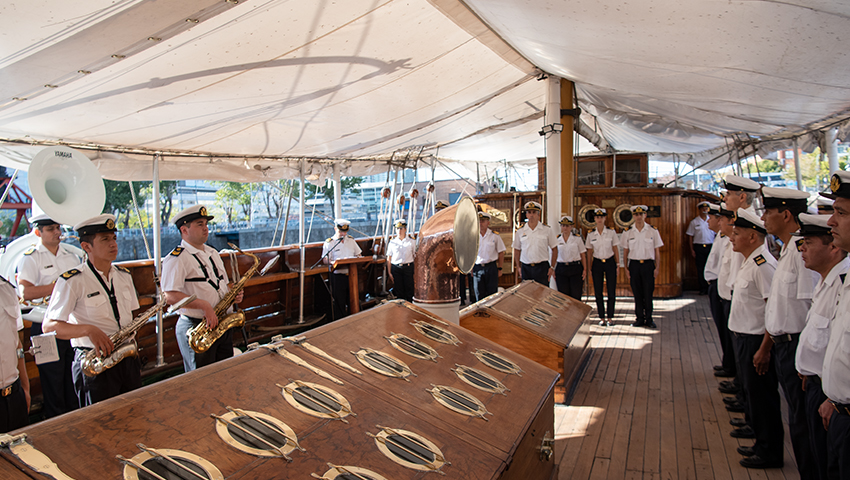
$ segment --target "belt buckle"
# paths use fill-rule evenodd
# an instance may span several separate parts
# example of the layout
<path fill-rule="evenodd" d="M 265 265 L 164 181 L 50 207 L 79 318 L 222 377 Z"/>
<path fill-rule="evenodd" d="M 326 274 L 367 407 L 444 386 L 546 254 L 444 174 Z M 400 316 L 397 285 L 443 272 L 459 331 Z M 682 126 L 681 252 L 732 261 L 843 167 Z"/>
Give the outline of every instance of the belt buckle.
<path fill-rule="evenodd" d="M 0 390 L 0 396 L 5 397 L 11 395 L 14 384 L 12 384 Z"/>
<path fill-rule="evenodd" d="M 642 264 L 644 263 L 644 260 L 639 260 L 639 263 Z"/>
<path fill-rule="evenodd" d="M 607 259 L 600 259 L 602 263 L 605 263 Z"/>

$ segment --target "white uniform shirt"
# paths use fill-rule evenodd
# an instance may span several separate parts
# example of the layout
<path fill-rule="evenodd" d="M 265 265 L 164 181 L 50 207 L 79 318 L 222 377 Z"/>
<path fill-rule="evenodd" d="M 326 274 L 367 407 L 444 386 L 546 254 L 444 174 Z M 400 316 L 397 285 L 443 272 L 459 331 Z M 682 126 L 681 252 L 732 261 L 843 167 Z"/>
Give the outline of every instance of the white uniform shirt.
<path fill-rule="evenodd" d="M 479 236 L 479 248 L 475 264 L 484 265 L 498 260 L 498 254 L 507 250 L 500 235 L 488 228 L 484 235 Z"/>
<path fill-rule="evenodd" d="M 48 285 L 53 282 L 63 273 L 80 264 L 82 260 L 64 244 L 60 243 L 56 255 L 49 251 L 40 241 L 37 246 L 27 252 L 20 258 L 17 270 L 17 282 L 19 286 L 19 291 L 22 295 L 21 280 L 25 280 L 36 286 Z"/>
<path fill-rule="evenodd" d="M 557 246 L 556 236 L 553 230 L 549 226 L 539 222 L 535 229 L 531 229 L 528 224 L 525 225 L 516 231 L 512 248 L 521 250 L 520 261 L 527 264 L 533 264 L 551 261 L 552 253 L 552 249 Z"/>
<path fill-rule="evenodd" d="M 769 295 L 771 283 L 777 262 L 764 246 L 761 245 L 747 257 L 738 273 L 734 286 L 734 294 L 732 300 L 728 326 L 730 331 L 744 334 L 763 335 L 765 331 L 765 300 Z"/>
<path fill-rule="evenodd" d="M 707 219 L 703 220 L 698 214 L 690 223 L 686 231 L 686 235 L 691 236 L 693 244 L 711 244 L 714 242 L 716 233 L 710 229 Z"/>
<path fill-rule="evenodd" d="M 355 240 L 347 234 L 342 242 L 339 241 L 339 235 L 335 234 L 334 236 L 326 240 L 323 246 L 322 254 L 323 258 L 330 251 L 328 258 L 331 264 L 338 259 L 360 256 L 361 249 Z M 334 270 L 334 273 L 341 274 L 347 274 L 349 271 L 347 267 Z"/>
<path fill-rule="evenodd" d="M 587 250 L 579 234 L 571 234 L 565 239 L 563 235 L 559 235 L 557 238 L 558 242 L 558 254 L 557 261 L 564 263 L 576 262 L 581 260 L 581 254 L 587 251 Z"/>
<path fill-rule="evenodd" d="M 822 381 L 823 390 L 828 398 L 836 402 L 845 404 L 850 403 L 850 289 L 850 282 L 845 282 L 841 289 L 837 312 L 830 328 L 829 340 L 823 362 Z"/>
<path fill-rule="evenodd" d="M 732 297 L 732 287 L 741 263 L 738 259 L 744 259 L 740 253 L 734 251 L 730 239 L 726 244 L 721 257 L 720 266 L 720 270 L 718 276 L 718 295 L 725 300 L 730 301 Z"/>
<path fill-rule="evenodd" d="M 411 263 L 414 261 L 415 246 L 415 240 L 409 235 L 403 239 L 399 239 L 397 235 L 390 240 L 387 251 L 387 256 L 391 258 L 391 263 L 394 265 L 401 265 Z"/>
<path fill-rule="evenodd" d="M 19 377 L 17 351 L 19 339 L 18 332 L 23 329 L 23 324 L 17 296 L 14 287 L 1 277 L 0 278 L 0 323 L 0 388 L 4 388 L 14 383 Z"/>
<path fill-rule="evenodd" d="M 624 232 L 620 240 L 620 242 L 624 249 L 628 249 L 627 260 L 655 260 L 655 248 L 661 248 L 664 244 L 657 229 L 653 226 L 646 223 L 641 231 L 634 224 Z"/>
<path fill-rule="evenodd" d="M 796 356 L 796 370 L 803 375 L 821 375 L 827 346 L 830 334 L 830 325 L 836 313 L 839 295 L 843 286 L 840 275 L 847 273 L 850 268 L 850 258 L 846 257 L 832 268 L 825 279 L 821 279 L 815 288 L 811 308 L 806 319 L 806 324 L 800 336 Z"/>
<path fill-rule="evenodd" d="M 765 314 L 765 326 L 768 333 L 772 335 L 793 334 L 802 332 L 811 303 L 814 288 L 819 279 L 820 275 L 805 267 L 799 248 L 803 238 L 793 237 L 782 248 L 772 283 Z"/>
<path fill-rule="evenodd" d="M 593 250 L 592 254 L 593 258 L 604 259 L 608 259 L 614 255 L 614 249 L 621 244 L 614 230 L 604 227 L 602 234 L 599 233 L 597 228 L 593 228 L 588 234 L 586 240 L 586 249 Z"/>
<path fill-rule="evenodd" d="M 708 257 L 706 261 L 704 272 L 704 277 L 706 281 L 717 280 L 719 276 L 723 256 L 726 246 L 730 241 L 727 236 L 720 234 L 713 243 Z"/>
<path fill-rule="evenodd" d="M 116 321 L 108 294 L 86 262 L 74 268 L 80 272 L 72 275 L 68 272 L 60 276 L 53 290 L 45 318 L 77 325 L 93 325 L 109 336 L 119 331 L 119 325 Z M 133 321 L 132 311 L 139 308 L 137 295 L 130 272 L 112 265 L 110 269 L 108 280 L 104 279 L 106 285 L 114 290 L 117 301 L 121 328 L 125 327 Z M 75 347 L 95 348 L 89 337 L 71 339 L 71 344 Z"/>
<path fill-rule="evenodd" d="M 209 302 L 213 308 L 229 292 L 227 271 L 219 254 L 214 248 L 204 244 L 202 249 L 197 249 L 183 239 L 183 242 L 162 260 L 162 291 L 178 291 L 189 296 L 194 295 L 199 299 Z M 182 308 L 180 314 L 198 319 L 204 317 L 204 312 L 200 309 Z"/>

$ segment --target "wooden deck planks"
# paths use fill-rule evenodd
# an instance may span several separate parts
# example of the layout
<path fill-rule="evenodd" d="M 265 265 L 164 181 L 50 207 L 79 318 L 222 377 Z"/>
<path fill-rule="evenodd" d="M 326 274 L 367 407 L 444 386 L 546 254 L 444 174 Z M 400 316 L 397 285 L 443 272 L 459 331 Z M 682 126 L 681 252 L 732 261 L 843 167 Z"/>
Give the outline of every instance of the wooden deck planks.
<path fill-rule="evenodd" d="M 729 419 L 740 414 L 729 414 L 724 407 L 712 366 L 718 364 L 721 354 L 706 297 L 687 294 L 681 298 L 655 301 L 657 330 L 630 327 L 633 305 L 631 299 L 617 298 L 616 324 L 612 327 L 593 326 L 591 343 L 594 353 L 574 395 L 571 406 L 556 406 L 556 458 L 560 465 L 559 479 L 726 479 L 735 480 L 766 479 L 789 480 L 798 478 L 786 431 L 786 464 L 783 469 L 749 470 L 738 465 L 740 455 L 734 450 L 740 445 L 751 445 L 753 440 L 738 440 L 731 437 Z"/>

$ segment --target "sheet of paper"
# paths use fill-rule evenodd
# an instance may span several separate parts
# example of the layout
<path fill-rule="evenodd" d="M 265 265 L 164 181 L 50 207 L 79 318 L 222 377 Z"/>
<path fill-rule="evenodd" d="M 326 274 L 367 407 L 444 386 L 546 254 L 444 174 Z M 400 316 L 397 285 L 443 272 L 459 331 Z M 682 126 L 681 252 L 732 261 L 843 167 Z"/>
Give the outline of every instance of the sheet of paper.
<path fill-rule="evenodd" d="M 33 347 L 31 353 L 34 355 L 36 364 L 39 365 L 52 362 L 59 360 L 59 357 L 55 333 L 49 333 L 31 337 Z"/>

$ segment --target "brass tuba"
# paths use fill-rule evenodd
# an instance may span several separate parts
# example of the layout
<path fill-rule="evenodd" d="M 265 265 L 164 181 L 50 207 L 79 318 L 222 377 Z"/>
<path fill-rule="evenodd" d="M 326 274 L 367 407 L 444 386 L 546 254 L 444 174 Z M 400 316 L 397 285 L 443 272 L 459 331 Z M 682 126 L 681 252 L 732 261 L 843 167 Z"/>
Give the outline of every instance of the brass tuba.
<path fill-rule="evenodd" d="M 258 270 L 259 258 L 255 255 L 243 251 L 233 244 L 228 244 L 234 249 L 252 258 L 254 263 L 245 274 L 215 306 L 214 311 L 219 320 L 218 324 L 215 329 L 208 329 L 205 320 L 189 330 L 187 334 L 190 346 L 197 353 L 202 353 L 206 351 L 231 328 L 244 326 L 245 320 L 245 313 L 240 310 L 225 316 L 226 311 L 235 303 L 235 299 L 244 288 L 245 284 Z"/>
<path fill-rule="evenodd" d="M 138 349 L 136 343 L 132 339 L 133 335 L 152 317 L 167 306 L 164 294 L 161 301 L 138 316 L 126 327 L 120 330 L 109 337 L 115 347 L 110 355 L 101 357 L 95 349 L 90 350 L 86 355 L 81 364 L 82 369 L 86 375 L 93 377 L 118 364 L 125 358 L 138 355 Z M 170 308 L 167 313 L 171 313 L 196 299 L 194 295 L 182 300 Z"/>

